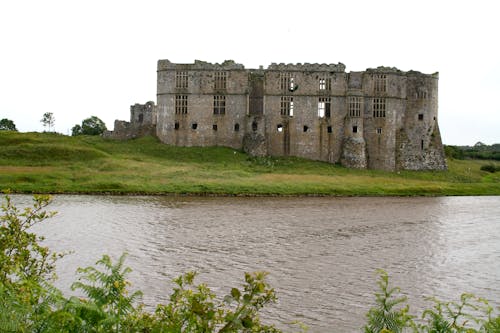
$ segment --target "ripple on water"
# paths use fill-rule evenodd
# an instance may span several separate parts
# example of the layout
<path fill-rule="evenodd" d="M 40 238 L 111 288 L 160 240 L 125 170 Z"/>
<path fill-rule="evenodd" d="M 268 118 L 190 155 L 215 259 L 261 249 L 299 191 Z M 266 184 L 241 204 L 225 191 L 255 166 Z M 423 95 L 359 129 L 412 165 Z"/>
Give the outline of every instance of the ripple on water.
<path fill-rule="evenodd" d="M 199 271 L 199 282 L 205 282 L 219 294 L 228 292 L 232 286 L 242 285 L 244 271 L 263 270 L 270 272 L 269 280 L 278 294 L 279 302 L 265 311 L 266 320 L 280 325 L 299 319 L 310 326 L 312 332 L 350 332 L 358 330 L 364 324 L 365 314 L 372 302 L 376 284 L 376 269 L 383 268 L 389 272 L 395 285 L 399 285 L 409 297 L 414 311 L 424 307 L 422 295 L 435 295 L 443 299 L 457 299 L 462 291 L 474 292 L 497 303 L 500 298 L 500 221 L 500 197 L 395 198 L 189 198 L 78 196 L 55 196 L 54 204 L 50 208 L 60 212 L 51 222 L 36 227 L 36 231 L 47 237 L 47 245 L 56 250 L 75 250 L 74 254 L 62 259 L 58 267 L 58 286 L 69 293 L 69 284 L 74 281 L 76 268 L 93 264 L 105 252 L 117 258 L 124 250 L 130 254 L 127 264 L 134 269 L 131 278 L 135 287 L 144 291 L 144 301 L 149 308 L 160 302 L 167 302 L 172 278 L 191 270 Z M 14 196 L 17 202 L 27 205 L 30 201 L 28 196 Z"/>

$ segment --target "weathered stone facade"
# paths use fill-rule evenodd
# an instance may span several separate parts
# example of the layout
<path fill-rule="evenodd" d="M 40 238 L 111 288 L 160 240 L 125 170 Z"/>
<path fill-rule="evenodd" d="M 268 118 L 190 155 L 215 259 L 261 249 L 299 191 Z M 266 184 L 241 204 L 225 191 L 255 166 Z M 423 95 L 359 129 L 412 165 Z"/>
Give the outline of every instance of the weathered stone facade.
<path fill-rule="evenodd" d="M 244 150 L 253 155 L 294 156 L 342 164 L 348 167 L 393 170 L 407 169 L 412 170 L 447 169 L 438 124 L 438 74 L 428 75 L 413 71 L 403 72 L 394 68 L 381 67 L 360 72 L 346 73 L 344 64 L 272 64 L 266 69 L 245 69 L 243 65 L 230 61 L 219 64 L 196 61 L 191 64 L 178 64 L 165 60 L 159 60 L 158 65 L 156 120 L 151 120 L 156 126 L 156 134 L 163 143 L 182 146 L 225 146 Z M 131 112 L 131 124 L 135 121 Z"/>
<path fill-rule="evenodd" d="M 109 138 L 122 140 L 135 138 L 150 135 L 156 136 L 156 127 L 157 115 L 155 103 L 152 100 L 144 104 L 135 104 L 130 107 L 130 122 L 118 120 L 115 120 L 113 131 L 107 131 L 102 135 L 106 138 Z"/>

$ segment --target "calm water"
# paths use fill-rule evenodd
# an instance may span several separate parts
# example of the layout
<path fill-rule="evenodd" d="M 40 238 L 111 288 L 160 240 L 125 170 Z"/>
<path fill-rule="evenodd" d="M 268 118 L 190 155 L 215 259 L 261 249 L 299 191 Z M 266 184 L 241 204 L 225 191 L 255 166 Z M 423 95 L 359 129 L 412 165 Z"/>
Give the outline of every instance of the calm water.
<path fill-rule="evenodd" d="M 128 265 L 134 269 L 131 279 L 134 286 L 144 292 L 144 303 L 151 307 L 160 302 L 166 302 L 172 286 L 170 281 L 182 273 L 192 270 L 200 272 L 199 282 L 205 282 L 220 295 L 243 282 L 244 272 L 262 270 L 270 272 L 269 282 L 276 288 L 279 302 L 264 313 L 266 321 L 280 326 L 297 319 L 309 325 L 311 332 L 358 332 L 366 320 L 364 315 L 373 302 L 373 293 L 376 289 L 376 268 L 383 268 L 389 272 L 395 285 L 400 286 L 409 297 L 415 314 L 426 304 L 422 296 L 434 295 L 447 300 L 457 300 L 461 292 L 468 291 L 487 298 L 499 306 L 500 296 L 500 197 L 384 198 L 203 198 L 72 196 L 55 196 L 51 209 L 60 212 L 57 216 L 36 229 L 46 236 L 48 246 L 57 251 L 70 250 L 76 251 L 60 261 L 58 286 L 69 293 L 69 286 L 74 280 L 76 267 L 91 265 L 105 253 L 117 258 L 124 251 L 129 252 Z M 29 196 L 15 196 L 21 204 L 29 202 Z"/>

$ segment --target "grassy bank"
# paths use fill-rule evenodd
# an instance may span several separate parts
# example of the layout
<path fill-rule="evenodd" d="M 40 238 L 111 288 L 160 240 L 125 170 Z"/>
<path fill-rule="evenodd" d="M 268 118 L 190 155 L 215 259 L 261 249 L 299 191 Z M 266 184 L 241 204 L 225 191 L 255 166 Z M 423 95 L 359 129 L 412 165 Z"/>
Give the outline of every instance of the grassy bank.
<path fill-rule="evenodd" d="M 500 173 L 489 173 L 479 169 L 486 161 L 468 160 L 448 160 L 449 171 L 443 172 L 420 172 L 406 171 L 397 173 L 368 170 L 353 170 L 326 163 L 294 158 L 252 158 L 241 152 L 226 148 L 188 148 L 167 146 L 150 137 L 122 142 L 105 140 L 99 137 L 71 137 L 48 133 L 23 133 L 0 131 L 0 189 L 9 189 L 14 192 L 33 193 L 112 193 L 230 195 L 500 195 Z"/>

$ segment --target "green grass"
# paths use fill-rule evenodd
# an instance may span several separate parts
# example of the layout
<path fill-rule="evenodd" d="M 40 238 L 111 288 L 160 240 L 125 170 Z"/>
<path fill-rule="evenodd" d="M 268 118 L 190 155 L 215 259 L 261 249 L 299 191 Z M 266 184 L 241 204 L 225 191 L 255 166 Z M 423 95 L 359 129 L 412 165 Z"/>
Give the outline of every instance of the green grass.
<path fill-rule="evenodd" d="M 223 195 L 440 195 L 500 195 L 500 173 L 490 173 L 480 170 L 481 165 L 489 162 L 474 160 L 448 160 L 449 171 L 412 171 L 388 172 L 373 170 L 354 170 L 327 163 L 295 158 L 254 158 L 233 149 L 219 147 L 193 148 L 168 146 L 151 137 L 127 141 L 114 141 L 85 136 L 71 137 L 50 133 L 23 133 L 0 131 L 0 189 L 9 189 L 13 192 L 26 193 L 109 193 Z"/>

